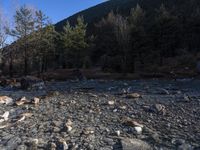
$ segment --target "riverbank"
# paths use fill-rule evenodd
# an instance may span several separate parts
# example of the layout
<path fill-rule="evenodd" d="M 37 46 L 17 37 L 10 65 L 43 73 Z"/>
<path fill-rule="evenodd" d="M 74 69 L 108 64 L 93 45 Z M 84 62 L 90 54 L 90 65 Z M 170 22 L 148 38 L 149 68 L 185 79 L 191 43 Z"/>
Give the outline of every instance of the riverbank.
<path fill-rule="evenodd" d="M 200 133 L 200 120 L 199 116 L 200 98 L 200 94 L 199 80 L 182 80 L 178 81 L 166 80 L 149 80 L 119 81 L 96 80 L 80 81 L 71 80 L 63 82 L 46 82 L 47 89 L 44 91 L 22 91 L 24 90 L 6 91 L 1 87 L 1 95 L 6 95 L 14 99 L 14 103 L 10 105 L 6 105 L 0 104 L 0 115 L 9 112 L 8 120 L 1 122 L 0 137 L 0 149 L 27 149 L 31 148 L 46 149 L 63 149 L 63 147 L 70 149 L 80 149 L 123 150 L 127 150 L 126 148 L 140 145 L 147 149 L 199 149 Z M 39 96 L 40 101 L 37 105 L 30 103 L 20 105 L 16 105 L 15 101 L 24 95 L 29 100 Z"/>
<path fill-rule="evenodd" d="M 170 71 L 152 72 L 148 72 L 126 73 L 115 73 L 103 72 L 99 69 L 80 69 L 78 73 L 74 70 L 76 69 L 59 69 L 57 70 L 49 71 L 46 73 L 42 74 L 42 78 L 46 80 L 64 81 L 66 80 L 79 78 L 81 76 L 87 79 L 95 79 L 114 80 L 127 80 L 146 79 L 151 79 L 155 78 L 164 79 L 170 79 L 193 78 L 199 78 L 199 74 L 194 70 L 177 70 L 176 72 Z"/>

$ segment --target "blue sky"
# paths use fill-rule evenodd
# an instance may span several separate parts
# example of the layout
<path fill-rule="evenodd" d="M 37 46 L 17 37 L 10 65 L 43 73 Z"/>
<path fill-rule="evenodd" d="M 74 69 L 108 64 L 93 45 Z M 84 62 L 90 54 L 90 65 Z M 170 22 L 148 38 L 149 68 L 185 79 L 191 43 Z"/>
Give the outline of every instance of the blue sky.
<path fill-rule="evenodd" d="M 96 5 L 105 1 L 106 0 L 0 0 L 0 7 L 3 8 L 5 16 L 6 15 L 10 19 L 13 15 L 15 11 L 16 7 L 17 7 L 24 4 L 41 10 L 50 18 L 53 23 L 55 23 L 65 18 L 74 14 L 75 13 L 90 7 Z"/>

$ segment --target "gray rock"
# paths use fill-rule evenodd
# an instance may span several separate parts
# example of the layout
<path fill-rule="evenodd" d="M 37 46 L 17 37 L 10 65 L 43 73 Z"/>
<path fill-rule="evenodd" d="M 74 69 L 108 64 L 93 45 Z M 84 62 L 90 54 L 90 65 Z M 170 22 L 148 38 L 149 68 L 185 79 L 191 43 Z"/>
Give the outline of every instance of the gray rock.
<path fill-rule="evenodd" d="M 62 130 L 58 127 L 54 127 L 53 130 L 55 132 L 60 132 Z"/>
<path fill-rule="evenodd" d="M 113 150 L 113 148 L 111 147 L 107 147 L 109 146 L 100 148 L 100 150 Z"/>
<path fill-rule="evenodd" d="M 54 126 L 59 127 L 64 123 L 60 121 L 54 121 L 52 122 Z"/>
<path fill-rule="evenodd" d="M 9 133 L 4 132 L 0 135 L 4 137 L 1 138 L 2 141 L 7 141 L 13 137 L 15 136 L 13 134 L 9 134 Z"/>
<path fill-rule="evenodd" d="M 18 137 L 14 137 L 12 138 L 7 142 L 6 147 L 8 150 L 13 150 L 17 149 L 18 145 L 20 145 L 21 141 L 22 140 Z"/>
<path fill-rule="evenodd" d="M 152 133 L 151 136 L 154 141 L 155 142 L 160 143 L 161 141 L 159 136 L 158 133 Z"/>
<path fill-rule="evenodd" d="M 106 144 L 111 145 L 111 146 L 115 144 L 116 143 L 112 140 L 114 139 L 106 138 L 105 137 L 104 141 Z"/>
<path fill-rule="evenodd" d="M 172 139 L 172 143 L 176 145 L 180 145 L 185 144 L 185 140 L 183 139 Z"/>
<path fill-rule="evenodd" d="M 178 149 L 179 150 L 193 150 L 193 147 L 189 144 L 183 144 L 179 146 Z"/>
<path fill-rule="evenodd" d="M 166 113 L 166 109 L 164 105 L 160 104 L 156 104 L 150 107 L 150 111 L 155 113 L 165 115 Z"/>
<path fill-rule="evenodd" d="M 183 102 L 190 102 L 191 100 L 189 96 L 185 95 L 184 95 L 183 99 L 184 98 Z"/>
<path fill-rule="evenodd" d="M 7 150 L 5 146 L 1 145 L 0 146 L 0 150 Z"/>
<path fill-rule="evenodd" d="M 122 139 L 121 142 L 122 150 L 152 150 L 151 146 L 145 142 L 138 139 Z"/>
<path fill-rule="evenodd" d="M 28 149 L 26 145 L 19 145 L 17 148 L 17 150 L 27 150 Z"/>
<path fill-rule="evenodd" d="M 158 88 L 159 94 L 168 95 L 170 94 L 169 91 L 163 88 L 159 88 L 159 90 Z"/>

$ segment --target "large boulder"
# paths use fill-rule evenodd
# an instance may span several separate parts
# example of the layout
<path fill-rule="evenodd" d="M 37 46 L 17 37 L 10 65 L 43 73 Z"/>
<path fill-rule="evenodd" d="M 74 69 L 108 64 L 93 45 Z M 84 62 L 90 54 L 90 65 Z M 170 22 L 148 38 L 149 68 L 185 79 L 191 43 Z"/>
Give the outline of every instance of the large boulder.
<path fill-rule="evenodd" d="M 120 140 L 122 141 L 121 142 L 122 150 L 152 150 L 152 147 L 150 145 L 143 141 L 138 139 L 133 139 L 125 138 Z"/>
<path fill-rule="evenodd" d="M 42 90 L 46 89 L 45 84 L 43 80 L 33 76 L 25 76 L 27 77 L 23 77 L 21 80 L 21 88 L 24 90 Z"/>

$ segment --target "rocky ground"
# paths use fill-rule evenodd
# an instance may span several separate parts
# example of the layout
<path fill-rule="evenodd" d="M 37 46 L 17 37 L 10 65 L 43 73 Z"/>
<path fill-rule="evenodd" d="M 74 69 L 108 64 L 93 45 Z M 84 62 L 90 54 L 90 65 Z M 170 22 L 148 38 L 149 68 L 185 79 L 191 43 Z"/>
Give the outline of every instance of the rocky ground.
<path fill-rule="evenodd" d="M 200 80 L 180 80 L 174 81 L 170 80 L 148 80 L 126 81 L 116 81 L 91 80 L 85 81 L 47 82 L 45 90 L 29 91 L 25 91 L 8 87 L 0 89 L 1 96 L 10 96 L 14 101 L 7 104 L 0 104 L 0 150 L 34 150 L 41 149 L 64 150 L 141 150 L 152 149 L 161 150 L 174 149 L 185 150 L 200 149 Z M 38 96 L 39 100 L 33 99 Z M 20 99 L 25 96 L 27 99 Z"/>

